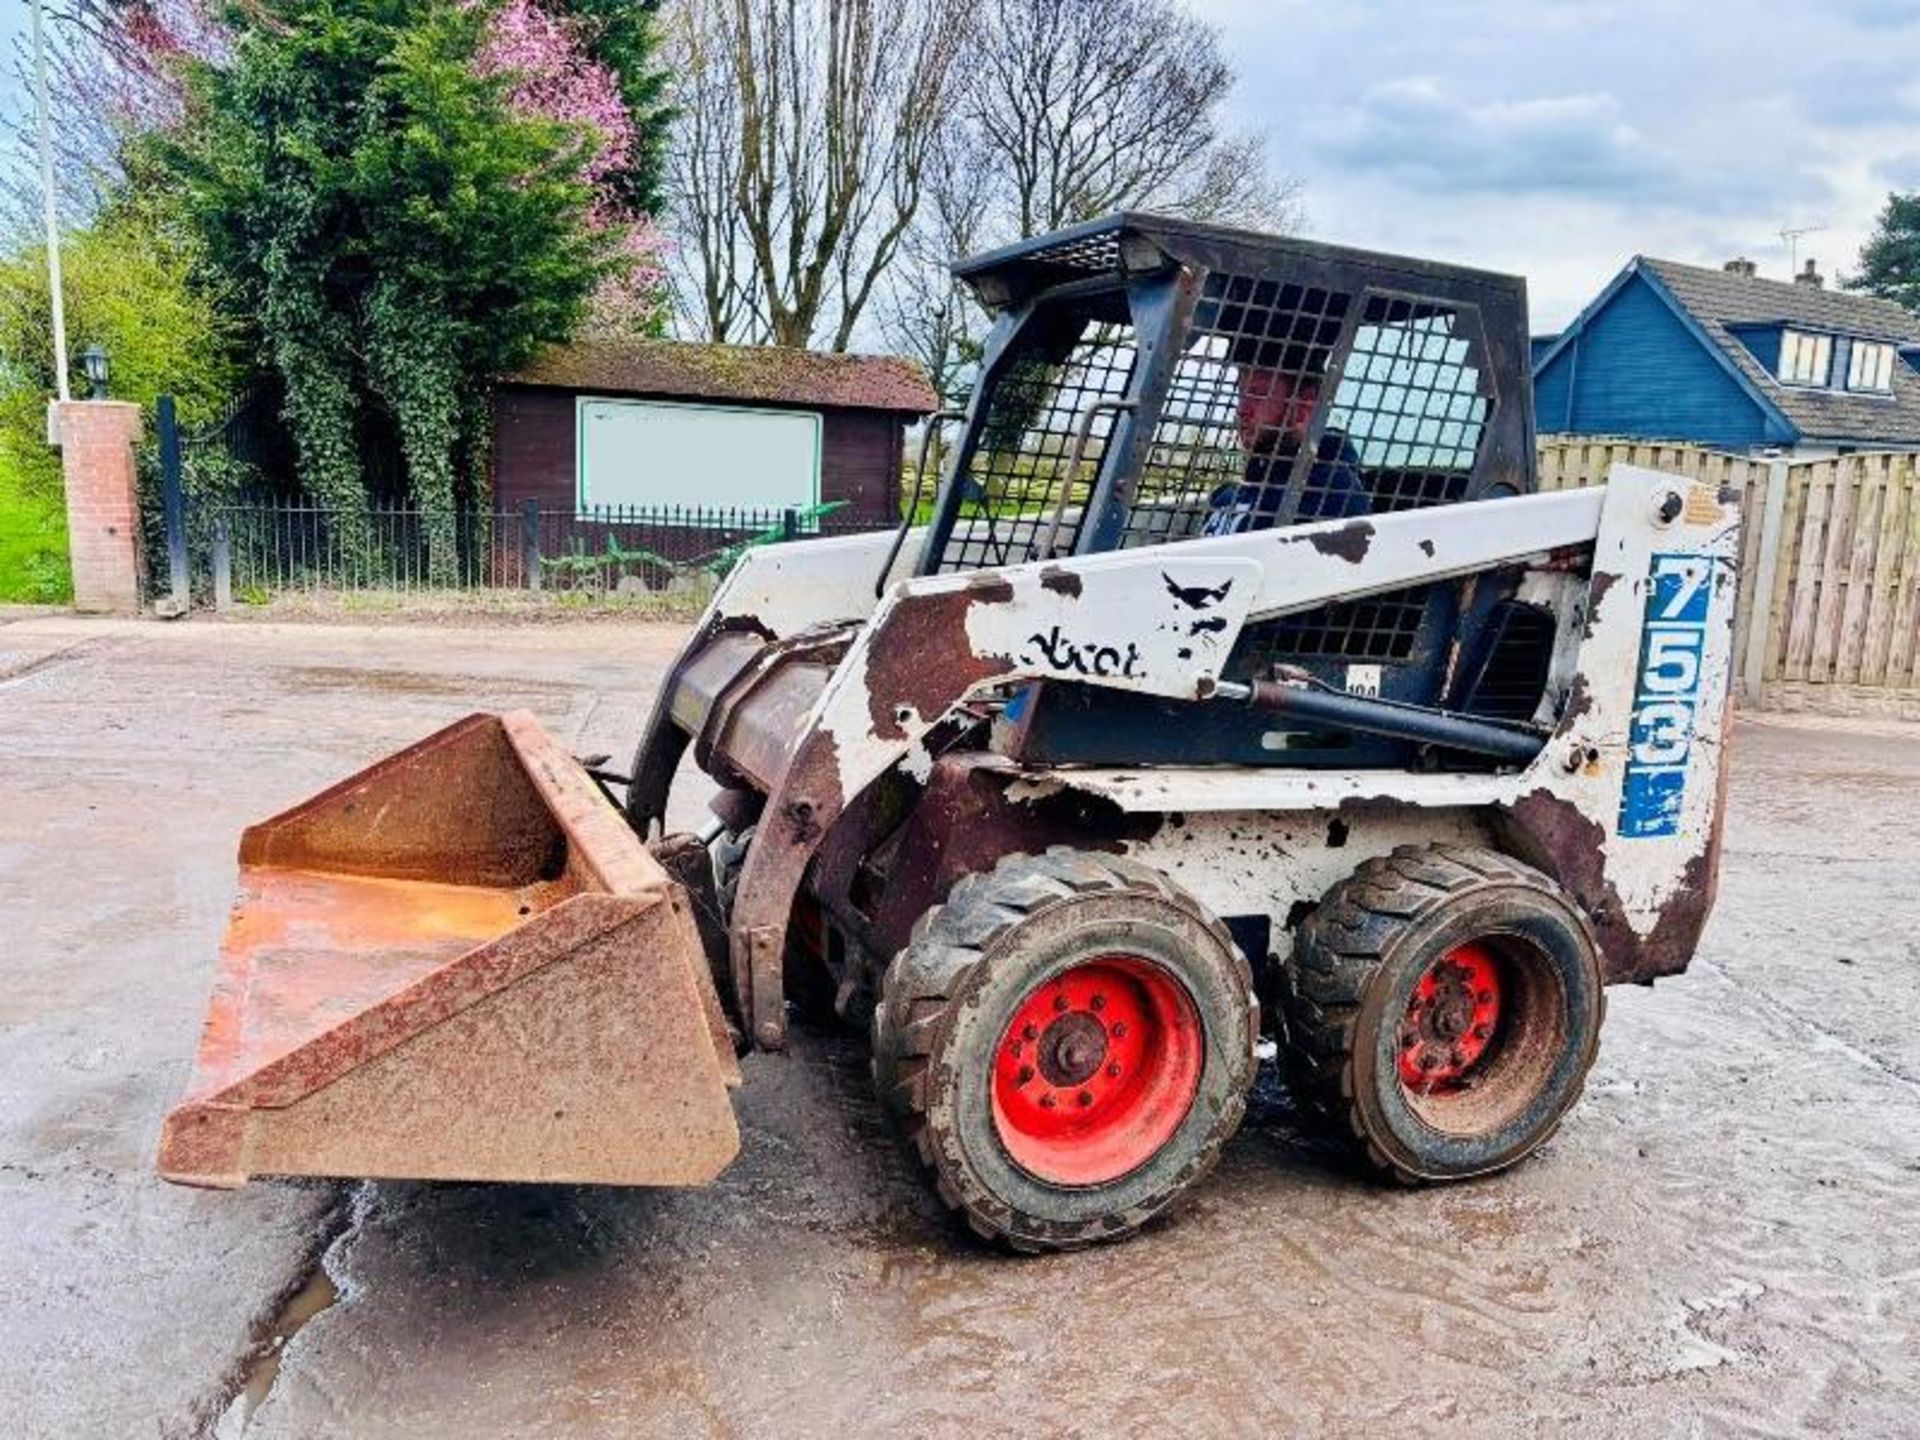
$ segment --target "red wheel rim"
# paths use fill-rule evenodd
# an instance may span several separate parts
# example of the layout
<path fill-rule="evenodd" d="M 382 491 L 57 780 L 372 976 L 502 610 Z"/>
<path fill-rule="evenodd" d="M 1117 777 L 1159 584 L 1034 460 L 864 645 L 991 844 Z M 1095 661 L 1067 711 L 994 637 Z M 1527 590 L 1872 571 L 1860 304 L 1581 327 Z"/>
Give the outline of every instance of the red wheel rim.
<path fill-rule="evenodd" d="M 1493 955 L 1479 943 L 1466 943 L 1451 950 L 1430 965 L 1415 984 L 1398 1037 L 1397 1069 L 1402 1086 L 1422 1096 L 1453 1094 L 1470 1087 L 1476 1070 L 1496 1048 L 1500 1035 L 1504 997 L 1501 973 Z"/>
<path fill-rule="evenodd" d="M 992 1100 L 996 1131 L 1011 1159 L 1036 1178 L 1067 1185 L 1096 1185 L 1119 1179 L 1149 1161 L 1181 1126 L 1197 1094 L 1204 1057 L 1204 1038 L 1196 1007 L 1184 987 L 1161 966 L 1138 956 L 1110 955 L 1075 966 L 1041 984 L 1024 998 L 1001 1038 L 995 1055 Z"/>

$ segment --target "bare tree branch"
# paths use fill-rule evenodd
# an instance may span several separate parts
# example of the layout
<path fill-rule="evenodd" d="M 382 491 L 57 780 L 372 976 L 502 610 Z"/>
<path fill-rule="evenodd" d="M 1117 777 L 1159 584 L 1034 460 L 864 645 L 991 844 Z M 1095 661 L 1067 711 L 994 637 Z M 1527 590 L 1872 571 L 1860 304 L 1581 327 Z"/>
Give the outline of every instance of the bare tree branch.
<path fill-rule="evenodd" d="M 1271 170 L 1264 135 L 1226 133 L 1219 114 L 1235 80 L 1216 33 L 1173 0 L 982 0 L 981 25 L 967 61 L 956 114 L 932 154 L 924 205 L 879 314 L 888 343 L 920 360 L 950 400 L 965 392 L 985 329 L 985 317 L 944 268 L 955 257 L 1133 207 L 1284 233 L 1300 225 L 1300 183 Z"/>
<path fill-rule="evenodd" d="M 981 249 L 996 188 L 979 152 L 962 150 L 972 139 L 963 127 L 951 126 L 943 133 L 929 163 L 925 200 L 917 222 L 902 237 L 898 261 L 889 273 L 878 311 L 880 330 L 890 346 L 920 362 L 943 401 L 951 404 L 963 399 L 979 350 L 980 313 L 974 301 L 953 279 L 947 268 L 952 259 Z"/>
<path fill-rule="evenodd" d="M 920 209 L 932 150 L 954 115 L 959 56 L 971 24 L 964 0 L 681 0 L 673 17 L 682 120 L 672 164 L 675 216 L 684 243 L 676 266 L 683 324 L 705 337 L 846 348 Z"/>

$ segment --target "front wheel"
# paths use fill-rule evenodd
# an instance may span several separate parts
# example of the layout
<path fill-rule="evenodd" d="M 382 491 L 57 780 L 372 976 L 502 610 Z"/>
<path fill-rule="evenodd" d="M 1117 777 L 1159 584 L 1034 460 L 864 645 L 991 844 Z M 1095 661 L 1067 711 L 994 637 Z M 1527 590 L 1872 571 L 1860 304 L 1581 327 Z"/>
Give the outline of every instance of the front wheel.
<path fill-rule="evenodd" d="M 1022 1250 L 1063 1249 L 1131 1233 L 1209 1170 L 1241 1119 L 1252 1074 L 1256 1008 L 1247 964 L 1221 925 L 1197 901 L 1149 867 L 1109 856 L 1059 849 L 1040 856 L 1007 856 L 992 872 L 968 877 L 916 927 L 914 938 L 889 967 L 874 1020 L 874 1072 L 882 1099 L 935 1177 L 940 1195 L 980 1233 Z"/>

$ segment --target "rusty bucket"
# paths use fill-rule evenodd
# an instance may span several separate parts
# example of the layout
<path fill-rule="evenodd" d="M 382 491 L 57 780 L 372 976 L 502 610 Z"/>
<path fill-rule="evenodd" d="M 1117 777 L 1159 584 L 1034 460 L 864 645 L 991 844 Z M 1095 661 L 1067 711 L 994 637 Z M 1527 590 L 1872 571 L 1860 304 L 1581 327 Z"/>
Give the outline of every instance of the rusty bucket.
<path fill-rule="evenodd" d="M 739 1138 L 727 1091 L 740 1076 L 685 892 L 672 882 L 583 771 L 526 713 L 471 716 L 244 833 L 240 850 L 241 883 L 188 1093 L 165 1120 L 157 1168 L 169 1181 L 232 1188 L 259 1174 L 662 1185 L 704 1184 L 734 1158 Z"/>

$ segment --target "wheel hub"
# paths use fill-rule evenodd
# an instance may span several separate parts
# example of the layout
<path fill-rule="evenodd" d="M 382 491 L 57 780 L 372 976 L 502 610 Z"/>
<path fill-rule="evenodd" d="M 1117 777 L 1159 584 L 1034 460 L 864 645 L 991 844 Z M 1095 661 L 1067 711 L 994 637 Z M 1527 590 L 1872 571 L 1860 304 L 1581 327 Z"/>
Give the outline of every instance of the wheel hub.
<path fill-rule="evenodd" d="M 1106 1057 L 1109 1047 L 1107 1030 L 1092 1013 L 1076 1011 L 1061 1015 L 1047 1026 L 1036 1045 L 1039 1072 L 1047 1084 L 1056 1087 L 1078 1086 L 1091 1079 Z"/>
<path fill-rule="evenodd" d="M 1198 1092 L 1205 1042 L 1193 1001 L 1172 974 L 1144 957 L 1115 954 L 1077 965 L 1039 984 L 1022 999 L 995 1050 L 992 1111 L 999 1138 L 1013 1160 L 1036 1177 L 1065 1185 L 1095 1185 L 1117 1179 L 1145 1164 L 1175 1134 Z"/>
<path fill-rule="evenodd" d="M 1473 1072 L 1495 1047 L 1499 1033 L 1503 999 L 1501 976 L 1493 957 L 1482 944 L 1469 943 L 1454 948 L 1427 968 L 1416 983 L 1400 1030 L 1397 1066 L 1402 1084 L 1425 1095 L 1466 1086 Z"/>

